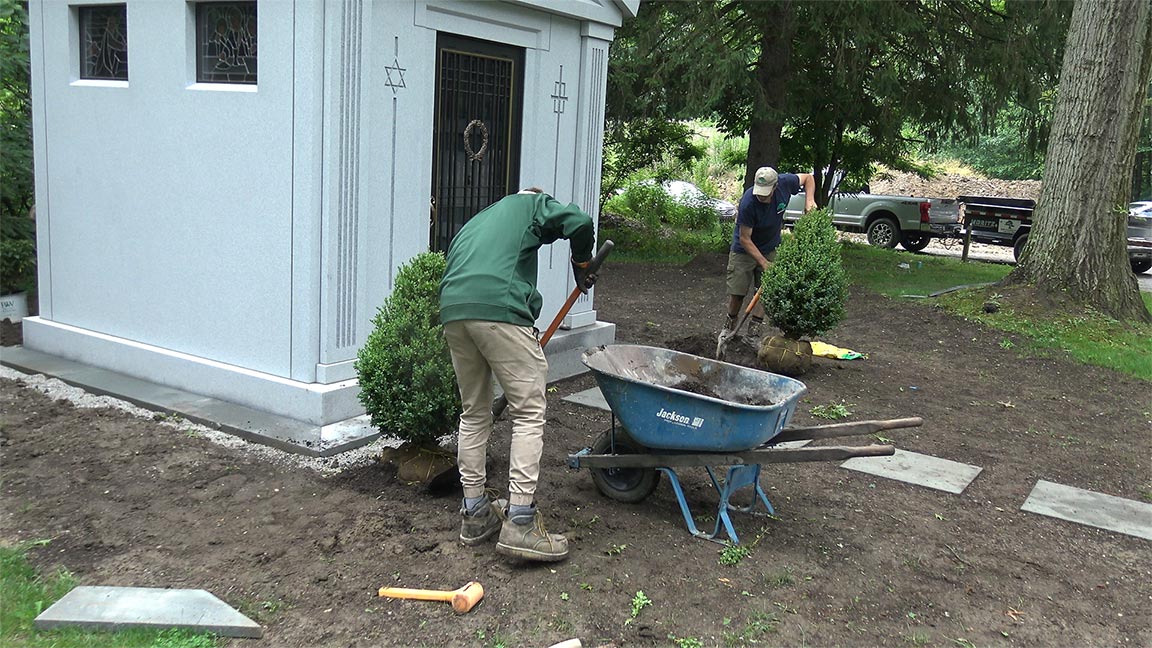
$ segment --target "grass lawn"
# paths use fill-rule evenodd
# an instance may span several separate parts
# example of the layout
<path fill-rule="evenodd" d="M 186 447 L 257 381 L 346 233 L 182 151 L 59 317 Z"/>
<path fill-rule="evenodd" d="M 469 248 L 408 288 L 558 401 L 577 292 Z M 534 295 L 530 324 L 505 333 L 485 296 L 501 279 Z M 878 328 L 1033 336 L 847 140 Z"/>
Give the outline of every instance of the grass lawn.
<path fill-rule="evenodd" d="M 956 258 L 921 255 L 845 243 L 843 259 L 853 284 L 899 299 L 927 295 L 958 286 L 972 286 L 938 296 L 933 302 L 961 316 L 999 330 L 1028 338 L 1028 349 L 1037 353 L 1065 352 L 1082 362 L 1114 369 L 1152 382 L 1152 326 L 1120 322 L 1088 309 L 1072 312 L 1057 312 L 1036 308 L 1007 299 L 995 287 L 981 285 L 997 282 L 1012 270 L 1009 266 L 970 261 L 965 263 Z M 1152 294 L 1140 293 L 1146 305 L 1152 312 Z M 992 302 L 999 308 L 995 313 L 985 312 L 985 304 Z"/>
<path fill-rule="evenodd" d="M 37 648 L 87 648 L 93 646 L 108 648 L 212 648 L 218 644 L 211 635 L 191 633 L 179 630 L 130 630 L 113 633 L 98 633 L 75 630 L 38 631 L 33 628 L 33 621 L 37 615 L 72 589 L 76 584 L 71 575 L 64 571 L 48 575 L 37 574 L 26 558 L 26 550 L 43 542 L 19 547 L 0 547 L 0 642 L 2 646 Z"/>

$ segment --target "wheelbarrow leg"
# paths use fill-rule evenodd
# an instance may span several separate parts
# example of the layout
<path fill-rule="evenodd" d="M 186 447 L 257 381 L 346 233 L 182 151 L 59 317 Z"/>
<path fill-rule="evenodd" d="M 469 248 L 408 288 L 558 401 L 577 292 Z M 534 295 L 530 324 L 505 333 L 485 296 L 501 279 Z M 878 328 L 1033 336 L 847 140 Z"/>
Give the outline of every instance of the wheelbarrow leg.
<path fill-rule="evenodd" d="M 687 527 L 689 531 L 694 537 L 720 543 L 722 542 L 715 538 L 715 534 L 711 535 L 698 529 L 687 503 L 686 498 L 676 473 L 672 468 L 661 467 L 656 469 L 667 475 L 672 487 Z"/>
<path fill-rule="evenodd" d="M 760 464 L 735 466 L 730 469 L 727 481 L 730 486 L 729 496 L 739 489 L 745 486 L 752 486 L 754 490 L 752 502 L 746 507 L 735 506 L 729 501 L 728 508 L 739 512 L 757 515 L 765 515 L 775 516 L 774 508 L 767 497 L 759 482 Z M 767 513 L 754 510 L 758 500 L 763 503 Z"/>
<path fill-rule="evenodd" d="M 774 515 L 775 511 L 759 483 L 760 464 L 730 466 L 722 486 L 711 467 L 705 467 L 720 496 L 716 524 L 712 537 L 714 539 L 718 538 L 722 526 L 733 544 L 738 546 L 740 542 L 729 515 L 730 510 L 754 514 L 764 514 L 754 510 L 758 500 L 763 503 L 768 515 Z M 752 486 L 754 490 L 752 502 L 746 508 L 731 504 L 731 498 L 737 491 L 747 486 Z"/>

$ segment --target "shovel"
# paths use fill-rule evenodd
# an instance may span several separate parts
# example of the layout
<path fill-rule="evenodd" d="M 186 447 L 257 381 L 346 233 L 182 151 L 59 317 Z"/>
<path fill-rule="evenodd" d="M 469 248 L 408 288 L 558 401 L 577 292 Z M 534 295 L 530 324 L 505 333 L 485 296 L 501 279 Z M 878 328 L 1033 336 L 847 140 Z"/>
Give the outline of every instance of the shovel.
<path fill-rule="evenodd" d="M 580 286 L 576 286 L 558 312 L 554 319 L 540 339 L 540 347 L 545 347 L 571 308 L 582 293 Z M 585 275 L 595 275 L 615 245 L 611 240 L 606 240 L 591 260 L 585 271 Z M 508 404 L 506 396 L 502 394 L 494 403 L 492 407 L 494 419 L 498 419 Z M 586 290 L 592 286 L 585 286 Z"/>
<path fill-rule="evenodd" d="M 761 294 L 762 286 L 756 292 L 745 309 L 743 314 L 733 330 L 722 329 L 718 337 L 715 355 L 715 359 L 720 360 L 730 340 L 738 334 L 754 307 Z"/>

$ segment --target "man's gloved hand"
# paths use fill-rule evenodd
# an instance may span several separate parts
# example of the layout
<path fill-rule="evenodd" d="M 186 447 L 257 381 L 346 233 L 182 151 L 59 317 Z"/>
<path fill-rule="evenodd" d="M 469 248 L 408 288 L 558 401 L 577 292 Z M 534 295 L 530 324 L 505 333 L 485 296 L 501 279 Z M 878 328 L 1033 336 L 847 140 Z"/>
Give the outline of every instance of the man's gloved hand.
<path fill-rule="evenodd" d="M 589 289 L 594 285 L 597 278 L 595 274 L 587 272 L 589 262 L 580 263 L 572 261 L 572 266 L 575 282 L 577 287 L 583 294 L 587 294 Z"/>

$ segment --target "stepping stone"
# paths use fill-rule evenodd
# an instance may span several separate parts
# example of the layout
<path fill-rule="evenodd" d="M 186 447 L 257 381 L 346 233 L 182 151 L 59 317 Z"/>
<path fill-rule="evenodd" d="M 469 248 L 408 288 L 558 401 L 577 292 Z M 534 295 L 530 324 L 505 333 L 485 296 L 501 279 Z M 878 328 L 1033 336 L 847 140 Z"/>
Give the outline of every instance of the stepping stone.
<path fill-rule="evenodd" d="M 611 411 L 599 388 L 595 387 L 564 397 L 562 400 L 576 404 L 606 411 Z"/>
<path fill-rule="evenodd" d="M 262 627 L 205 590 L 95 586 L 81 586 L 74 589 L 38 616 L 33 623 L 35 627 L 42 630 L 71 627 L 93 630 L 113 631 L 128 628 L 170 629 L 177 628 L 231 637 L 258 638 L 262 637 Z"/>
<path fill-rule="evenodd" d="M 918 453 L 897 449 L 894 455 L 885 457 L 860 457 L 849 459 L 840 465 L 844 468 L 922 486 L 959 495 L 976 477 L 983 468 Z"/>
<path fill-rule="evenodd" d="M 777 448 L 800 448 L 805 446 L 809 444 L 813 440 L 801 440 L 785 442 L 779 443 L 771 446 Z"/>
<path fill-rule="evenodd" d="M 1152 504 L 1145 503 L 1050 482 L 1039 480 L 1022 506 L 1022 510 L 1137 537 L 1152 541 Z"/>

